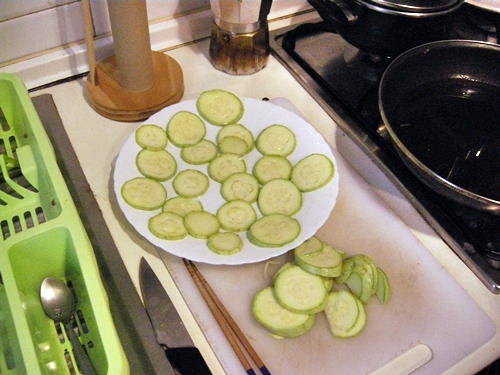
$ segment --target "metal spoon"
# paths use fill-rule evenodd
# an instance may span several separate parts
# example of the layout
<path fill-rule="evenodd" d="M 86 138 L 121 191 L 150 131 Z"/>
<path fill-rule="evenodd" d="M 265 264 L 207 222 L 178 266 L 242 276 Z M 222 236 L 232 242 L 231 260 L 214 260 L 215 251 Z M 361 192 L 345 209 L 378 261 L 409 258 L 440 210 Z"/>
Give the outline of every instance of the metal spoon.
<path fill-rule="evenodd" d="M 70 324 L 71 318 L 74 312 L 76 302 L 72 292 L 66 284 L 60 279 L 56 277 L 48 277 L 42 282 L 40 290 L 41 303 L 46 315 L 58 323 L 63 323 L 64 327 L 72 345 L 78 368 L 83 375 L 97 375 L 97 374 L 90 360 Z"/>

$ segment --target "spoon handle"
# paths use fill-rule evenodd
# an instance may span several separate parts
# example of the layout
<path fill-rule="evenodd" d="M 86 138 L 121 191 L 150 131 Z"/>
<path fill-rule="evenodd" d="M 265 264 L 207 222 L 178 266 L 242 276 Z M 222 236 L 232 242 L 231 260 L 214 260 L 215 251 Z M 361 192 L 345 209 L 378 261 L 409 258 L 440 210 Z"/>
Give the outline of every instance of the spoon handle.
<path fill-rule="evenodd" d="M 70 323 L 64 324 L 67 335 L 69 338 L 73 348 L 74 357 L 75 357 L 77 364 L 79 370 L 82 375 L 98 375 L 92 364 L 88 356 L 80 342 Z"/>

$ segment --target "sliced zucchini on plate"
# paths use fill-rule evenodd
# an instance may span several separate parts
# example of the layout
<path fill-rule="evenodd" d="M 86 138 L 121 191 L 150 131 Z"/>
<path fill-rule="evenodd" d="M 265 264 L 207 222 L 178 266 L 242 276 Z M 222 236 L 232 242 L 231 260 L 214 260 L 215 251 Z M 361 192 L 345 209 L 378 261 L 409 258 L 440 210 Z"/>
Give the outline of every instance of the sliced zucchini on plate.
<path fill-rule="evenodd" d="M 178 214 L 183 217 L 190 212 L 195 211 L 203 211 L 203 205 L 199 200 L 191 198 L 187 198 L 180 196 L 176 196 L 168 199 L 165 203 L 162 208 L 162 212 L 172 212 Z"/>
<path fill-rule="evenodd" d="M 251 225 L 247 233 L 247 237 L 251 243 L 259 247 L 270 248 L 283 246 L 295 240 L 299 236 L 301 229 L 300 223 L 295 219 L 282 214 L 271 214 L 273 215 L 264 216 L 260 218 Z"/>
<path fill-rule="evenodd" d="M 236 136 L 225 136 L 219 143 L 219 148 L 222 153 L 231 153 L 239 155 L 245 155 L 248 151 L 250 147 L 243 139 Z"/>
<path fill-rule="evenodd" d="M 241 173 L 246 171 L 246 162 L 240 155 L 228 153 L 226 154 L 222 154 L 218 156 L 211 161 L 208 166 L 208 172 L 210 177 L 214 180 L 221 183 L 227 179 L 230 176 L 236 173 Z"/>
<path fill-rule="evenodd" d="M 213 252 L 219 255 L 232 255 L 237 253 L 241 251 L 243 247 L 243 242 L 241 238 L 236 233 L 230 232 L 219 232 L 210 236 L 207 241 L 207 247 Z"/>
<path fill-rule="evenodd" d="M 231 124 L 225 126 L 221 128 L 217 135 L 217 143 L 220 145 L 223 140 L 227 137 L 235 137 L 243 140 L 247 146 L 247 147 L 243 154 L 247 154 L 254 149 L 254 137 L 251 131 L 242 124 Z"/>
<path fill-rule="evenodd" d="M 209 180 L 207 176 L 202 172 L 197 170 L 191 169 L 185 169 L 177 174 L 174 179 L 172 183 L 173 188 L 178 195 L 187 198 L 194 198 L 198 197 L 202 195 L 208 190 L 209 184 Z"/>
<path fill-rule="evenodd" d="M 259 192 L 260 187 L 259 183 L 256 178 L 252 175 L 245 172 L 237 173 L 230 176 L 222 183 L 221 188 L 221 195 L 226 201 L 239 200 L 239 199 L 244 200 L 250 203 L 254 203 L 257 199 Z"/>
<path fill-rule="evenodd" d="M 140 147 L 155 151 L 162 150 L 167 146 L 168 140 L 167 134 L 163 128 L 157 125 L 153 124 L 142 124 L 136 131 L 135 135 L 135 139 L 137 143 Z"/>
<path fill-rule="evenodd" d="M 218 210 L 216 215 L 219 220 L 222 229 L 234 232 L 246 231 L 257 219 L 257 214 L 251 204 L 243 200 L 233 200 L 222 205 Z"/>
<path fill-rule="evenodd" d="M 183 221 L 183 217 L 175 213 L 171 212 L 161 212 L 150 219 L 148 223 L 148 227 L 151 232 L 157 237 L 162 239 L 171 240 L 179 240 L 187 236 L 188 232 L 184 225 Z"/>
<path fill-rule="evenodd" d="M 244 106 L 240 99 L 232 93 L 221 89 L 216 89 L 212 90 L 206 91 L 200 94 L 197 100 L 197 108 L 199 112 L 206 120 L 215 125 L 224 125 L 236 123 L 240 120 L 244 112 Z"/>
<path fill-rule="evenodd" d="M 312 154 L 300 160 L 293 168 L 291 175 L 291 181 L 303 192 L 307 192 L 319 189 L 327 184 L 333 177 L 335 172 L 333 162 L 326 156 L 322 154 Z"/>
<path fill-rule="evenodd" d="M 286 126 L 278 124 L 274 124 L 264 129 L 257 137 L 256 144 L 257 149 L 264 155 L 273 155 L 288 156 L 295 150 L 296 144 L 296 138 L 294 133 Z"/>
<path fill-rule="evenodd" d="M 124 183 L 121 189 L 121 193 L 124 200 L 132 207 L 142 210 L 155 210 L 162 207 L 167 198 L 167 194 L 166 190 L 162 184 L 156 180 L 144 177 L 136 177 Z"/>
<path fill-rule="evenodd" d="M 146 177 L 152 178 L 161 181 L 165 181 L 171 178 L 175 175 L 177 168 L 177 163 L 174 157 L 166 150 L 161 150 L 155 151 L 148 149 L 143 149 L 137 154 L 136 161 L 137 167 L 140 173 Z"/>
<path fill-rule="evenodd" d="M 278 213 L 289 216 L 296 214 L 302 208 L 302 194 L 296 186 L 290 180 L 280 179 L 276 179 L 268 182 L 261 187 L 257 200 L 258 205 L 260 212 L 264 215 L 269 215 Z"/>
<path fill-rule="evenodd" d="M 184 216 L 184 224 L 190 235 L 196 238 L 206 239 L 215 234 L 219 231 L 220 227 L 219 221 L 217 217 L 213 214 L 205 211 L 193 211 Z"/>
<path fill-rule="evenodd" d="M 204 139 L 192 146 L 186 146 L 181 149 L 181 158 L 186 162 L 190 164 L 197 165 L 207 164 L 216 157 L 218 153 L 217 146 L 213 142 L 206 139 Z"/>
<path fill-rule="evenodd" d="M 290 179 L 292 169 L 292 165 L 290 161 L 285 157 L 277 155 L 264 155 L 256 162 L 253 168 L 253 173 L 260 183 L 264 184 L 274 179 Z"/>
<path fill-rule="evenodd" d="M 178 147 L 183 147 L 195 145 L 203 139 L 206 133 L 206 129 L 205 124 L 199 116 L 189 111 L 180 111 L 174 114 L 168 123 L 166 131 L 169 139 L 172 143 Z"/>

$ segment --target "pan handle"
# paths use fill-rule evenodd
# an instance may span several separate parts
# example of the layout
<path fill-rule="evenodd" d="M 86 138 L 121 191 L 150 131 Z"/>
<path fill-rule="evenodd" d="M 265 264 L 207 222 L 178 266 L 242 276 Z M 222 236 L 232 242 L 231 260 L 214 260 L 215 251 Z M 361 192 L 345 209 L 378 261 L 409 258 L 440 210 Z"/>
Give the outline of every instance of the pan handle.
<path fill-rule="evenodd" d="M 354 6 L 345 0 L 307 0 L 318 12 L 324 21 L 332 24 L 337 27 L 344 27 L 351 24 L 355 23 L 358 19 L 358 14 L 359 8 Z"/>

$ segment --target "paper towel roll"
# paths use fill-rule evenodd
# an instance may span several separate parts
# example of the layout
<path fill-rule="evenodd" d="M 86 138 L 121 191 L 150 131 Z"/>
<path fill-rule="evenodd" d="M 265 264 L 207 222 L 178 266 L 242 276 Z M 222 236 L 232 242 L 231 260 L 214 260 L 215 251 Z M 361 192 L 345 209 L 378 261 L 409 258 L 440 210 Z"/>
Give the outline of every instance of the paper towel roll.
<path fill-rule="evenodd" d="M 151 48 L 146 5 L 146 0 L 107 0 L 108 8 L 114 44 L 116 59 L 119 72 L 120 85 L 127 90 L 136 92 L 150 89 L 154 83 L 154 69 Z"/>

